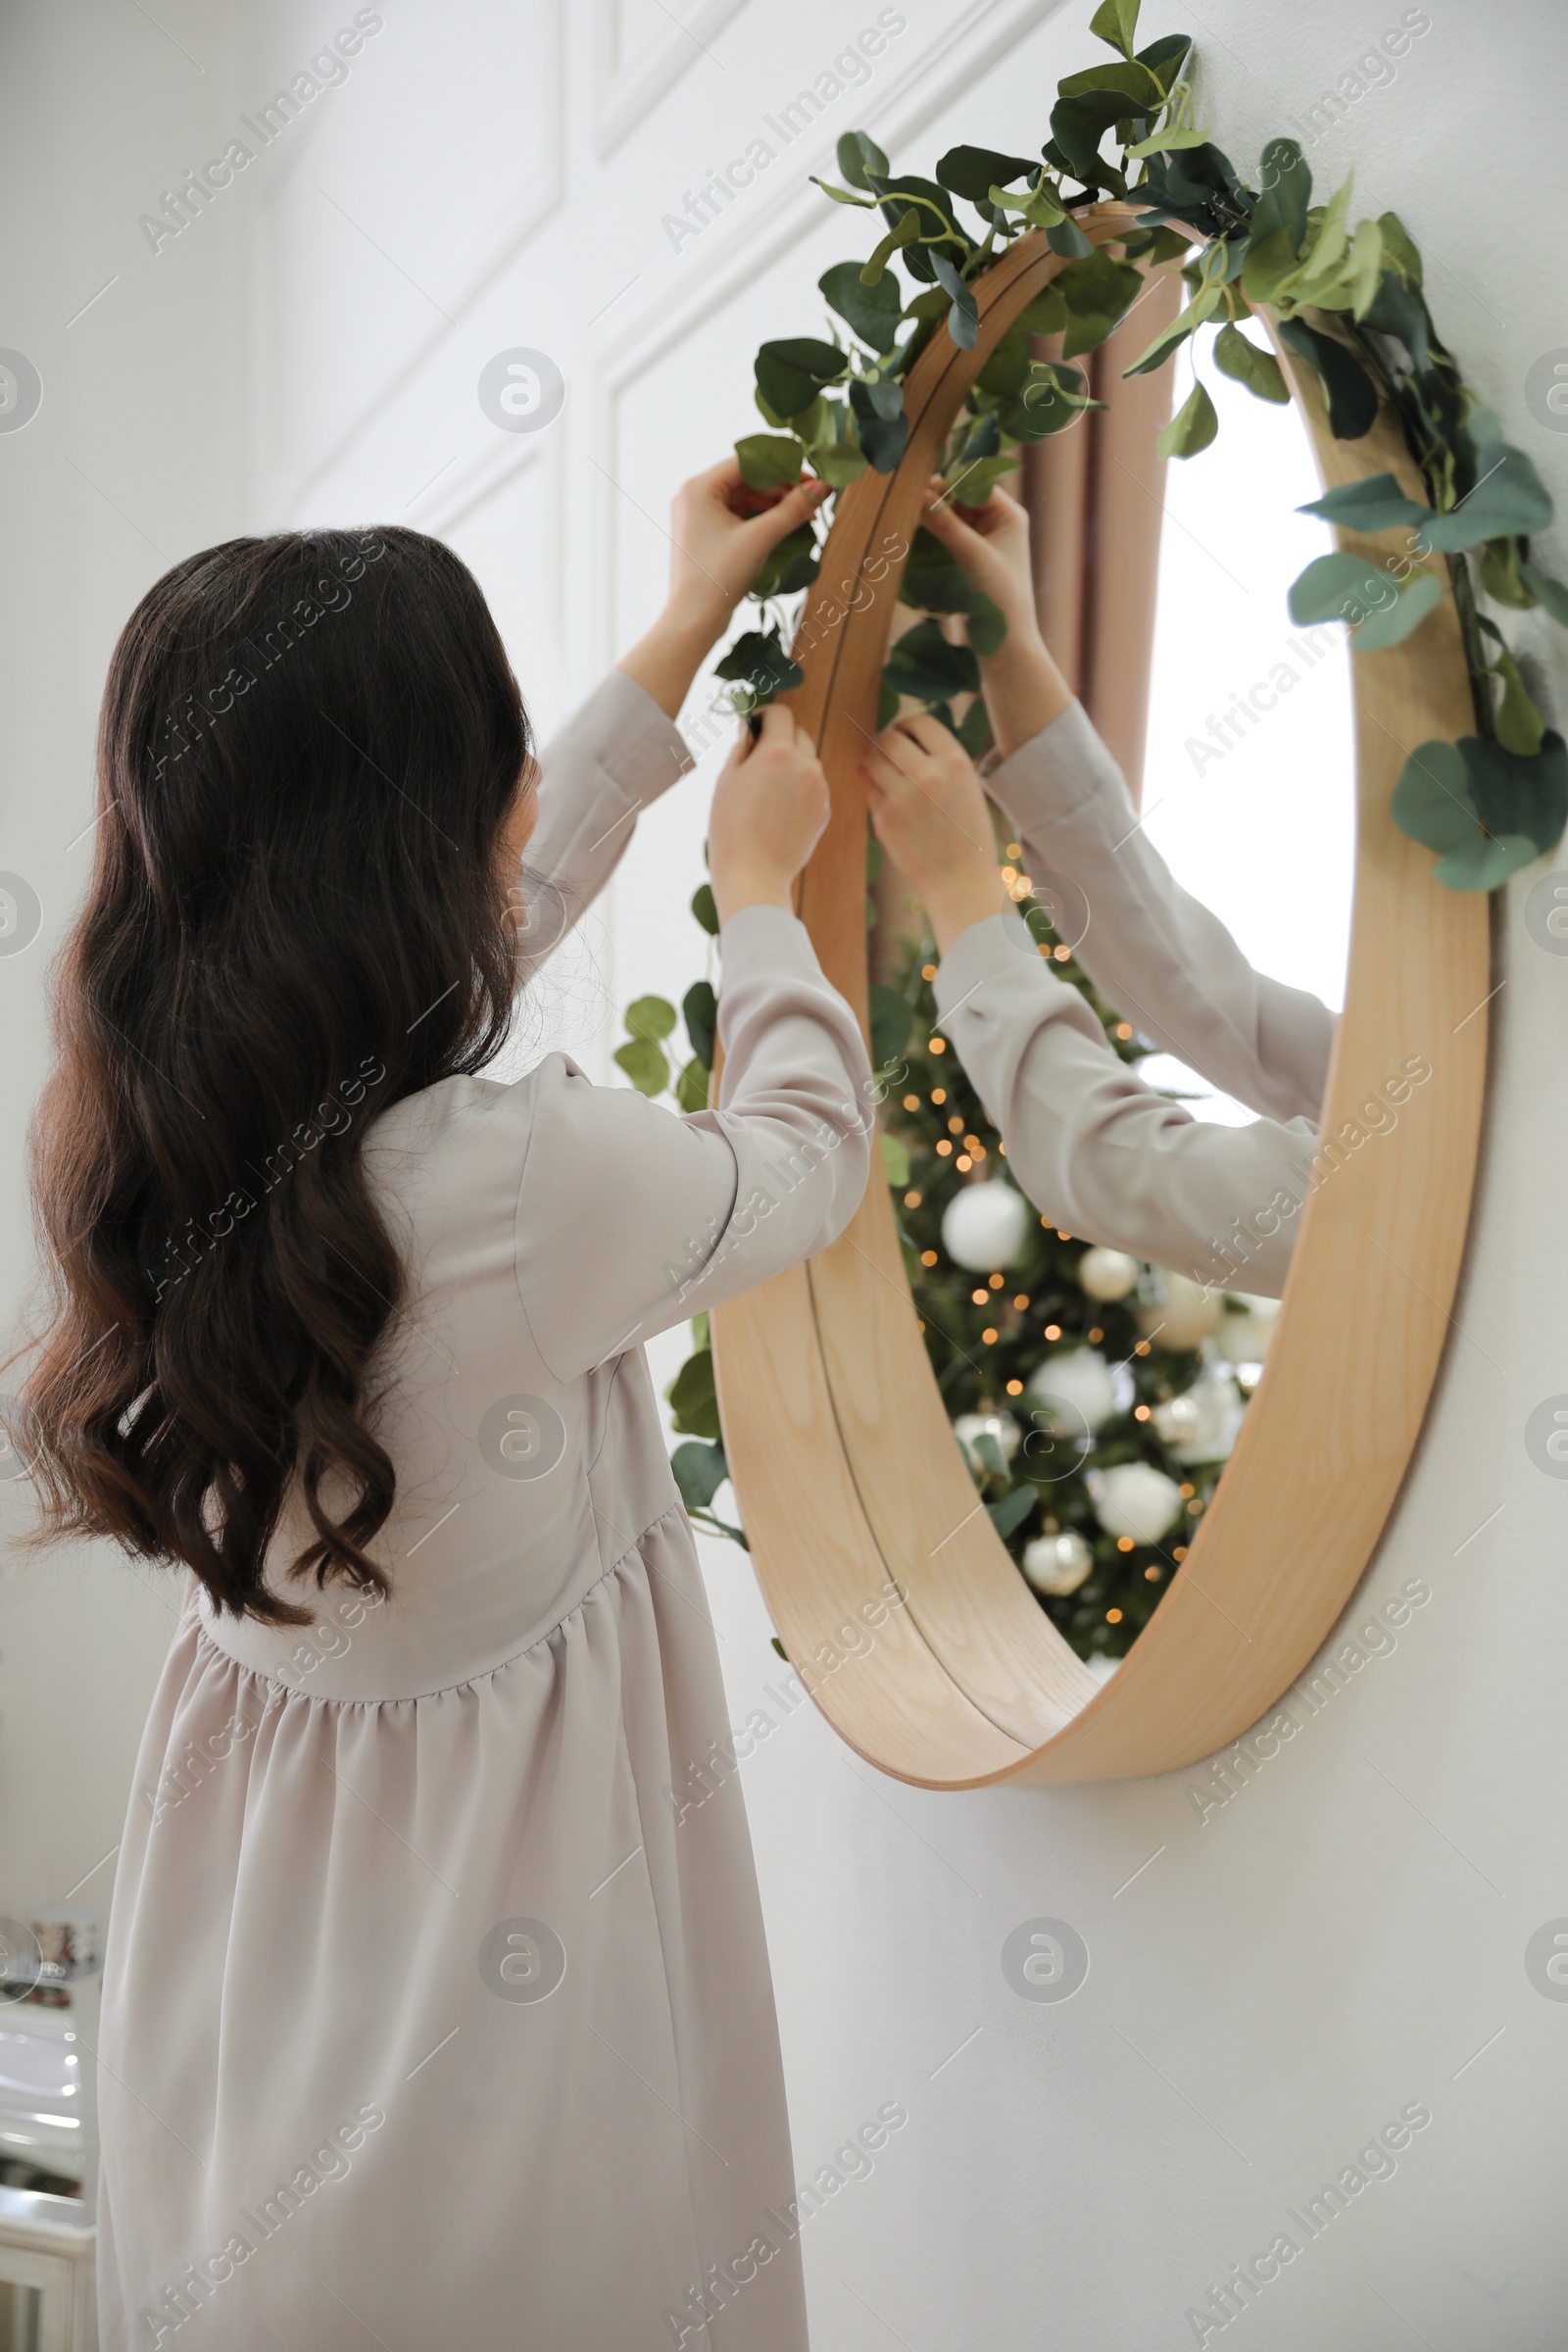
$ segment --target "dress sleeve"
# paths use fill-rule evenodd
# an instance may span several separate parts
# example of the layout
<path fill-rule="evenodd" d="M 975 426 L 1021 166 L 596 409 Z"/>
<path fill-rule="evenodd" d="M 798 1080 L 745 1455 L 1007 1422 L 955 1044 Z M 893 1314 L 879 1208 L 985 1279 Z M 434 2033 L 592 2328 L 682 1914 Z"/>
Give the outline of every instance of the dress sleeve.
<path fill-rule="evenodd" d="M 549 953 L 571 928 L 608 882 L 631 839 L 638 814 L 694 764 L 683 738 L 644 688 L 624 671 L 613 669 L 540 754 L 539 815 L 522 867 L 522 893 L 528 911 L 529 946 L 535 958 Z"/>
<path fill-rule="evenodd" d="M 1051 973 L 1020 917 L 1006 913 L 973 925 L 957 939 L 940 966 L 936 986 L 940 1022 L 1005 1142 L 1007 1163 L 1023 1192 L 1059 1228 L 1208 1284 L 1273 1297 L 1282 1296 L 1299 1206 L 1306 1197 L 1317 1140 L 1309 1121 L 1263 1118 L 1240 1128 L 1198 1121 L 1180 1104 L 1156 1094 L 1120 1061 L 1079 992 Z"/>
<path fill-rule="evenodd" d="M 1178 884 L 1142 828 L 1121 772 L 1077 702 L 986 776 L 987 790 L 1009 820 L 1038 892 L 1054 894 L 1063 907 L 1064 934 L 1097 986 L 1148 1038 L 1252 1109 L 1279 1119 L 1319 1116 L 1336 1022 L 1320 1000 L 1255 972 L 1225 926 Z"/>
<path fill-rule="evenodd" d="M 515 1279 L 535 1343 L 553 1376 L 565 1381 L 660 1331 L 773 1276 L 825 1247 L 843 1231 L 865 1190 L 875 1129 L 871 1075 L 858 1021 L 822 973 L 803 924 L 779 907 L 752 906 L 733 916 L 722 930 L 723 979 L 717 1030 L 725 1056 L 718 1107 L 683 1117 L 628 1089 L 595 1087 L 563 1055 L 541 1068 L 516 1207 Z"/>

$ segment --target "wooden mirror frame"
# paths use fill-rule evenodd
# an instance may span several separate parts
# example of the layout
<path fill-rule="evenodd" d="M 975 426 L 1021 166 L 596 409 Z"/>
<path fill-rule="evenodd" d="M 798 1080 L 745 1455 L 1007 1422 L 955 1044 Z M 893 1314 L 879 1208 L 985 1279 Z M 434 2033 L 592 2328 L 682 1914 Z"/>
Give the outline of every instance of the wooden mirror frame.
<path fill-rule="evenodd" d="M 1407 751 L 1427 738 L 1457 739 L 1475 724 L 1457 617 L 1446 579 L 1443 605 L 1402 645 L 1352 659 L 1358 814 L 1348 972 L 1320 1130 L 1326 1140 L 1414 1054 L 1433 1065 L 1389 1131 L 1370 1137 L 1307 1199 L 1268 1366 L 1215 1495 L 1156 1610 L 1112 1678 L 1102 1686 L 1057 1633 L 993 1530 L 958 1452 L 921 1338 L 886 1185 L 877 1168 L 850 1228 L 829 1250 L 713 1312 L 711 1327 L 724 1443 L 759 1580 L 785 1648 L 821 1711 L 848 1744 L 885 1773 L 930 1788 L 1154 1775 L 1215 1752 L 1258 1720 L 1320 1648 L 1367 1567 L 1413 1456 L 1451 1322 L 1481 1137 L 1489 1024 L 1490 902 L 1435 883 L 1431 856 L 1393 825 L 1389 799 Z M 920 519 L 922 492 L 968 388 L 1008 326 L 1064 265 L 1038 230 L 1018 239 L 978 282 L 979 337 L 966 353 L 941 328 L 910 370 L 907 450 L 894 473 L 863 472 L 841 496 L 795 646 L 806 679 L 787 701 L 815 739 L 833 796 L 830 824 L 796 892 L 824 970 L 866 1021 L 865 796 L 856 770 L 874 721 L 902 561 Z M 1327 486 L 1386 470 L 1426 503 L 1395 416 L 1385 407 L 1362 440 L 1333 439 L 1314 373 L 1280 350 Z M 1095 244 L 1126 234 L 1128 216 L 1103 208 L 1078 216 Z M 1338 543 L 1378 562 L 1403 535 L 1337 532 Z"/>

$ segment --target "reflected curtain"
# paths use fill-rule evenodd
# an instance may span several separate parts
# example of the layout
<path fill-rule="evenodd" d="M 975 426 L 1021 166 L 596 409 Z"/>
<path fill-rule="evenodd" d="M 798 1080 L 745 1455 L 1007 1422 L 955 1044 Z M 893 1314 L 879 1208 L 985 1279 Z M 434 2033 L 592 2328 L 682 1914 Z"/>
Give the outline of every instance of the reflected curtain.
<path fill-rule="evenodd" d="M 1136 805 L 1141 805 L 1166 462 L 1155 457 L 1156 438 L 1171 414 L 1173 368 L 1125 379 L 1122 374 L 1179 311 L 1186 292 L 1178 270 L 1170 269 L 1151 276 L 1146 291 L 1114 333 L 1083 362 L 1092 395 L 1107 409 L 1087 413 L 1076 426 L 1024 450 L 1022 471 L 1004 486 L 1016 485 L 1030 515 L 1037 604 L 1043 633 L 1054 658 L 1126 775 Z M 1037 344 L 1041 356 L 1059 357 L 1059 338 Z"/>

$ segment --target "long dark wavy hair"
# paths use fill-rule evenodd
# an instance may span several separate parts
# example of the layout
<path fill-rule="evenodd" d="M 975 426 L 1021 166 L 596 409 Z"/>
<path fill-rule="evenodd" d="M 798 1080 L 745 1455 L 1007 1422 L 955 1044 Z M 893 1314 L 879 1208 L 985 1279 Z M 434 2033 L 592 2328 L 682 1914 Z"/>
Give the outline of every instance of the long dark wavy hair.
<path fill-rule="evenodd" d="M 134 1556 L 188 1563 L 221 1611 L 288 1624 L 313 1615 L 268 1589 L 262 1570 L 286 1500 L 301 1497 L 314 1534 L 290 1573 L 388 1587 L 367 1548 L 395 1499 L 394 1465 L 368 1425 L 371 1354 L 404 1296 L 404 1267 L 368 1183 L 362 1152 L 368 1121 L 404 1097 L 487 1061 L 505 1038 L 518 973 L 500 832 L 529 772 L 530 734 L 517 684 L 477 582 L 448 547 L 405 528 L 237 539 L 186 559 L 145 595 L 116 647 L 102 707 L 93 881 L 54 974 L 56 1064 L 34 1121 L 32 1175 L 49 1307 L 14 1419 L 44 1506 L 37 1539 L 107 1534 Z"/>

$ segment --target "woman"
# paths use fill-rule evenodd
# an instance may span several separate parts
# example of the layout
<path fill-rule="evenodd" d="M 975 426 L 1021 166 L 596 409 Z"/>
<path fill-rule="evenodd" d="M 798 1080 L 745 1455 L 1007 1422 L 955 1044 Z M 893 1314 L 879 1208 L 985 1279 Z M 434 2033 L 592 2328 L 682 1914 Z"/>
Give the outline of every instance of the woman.
<path fill-rule="evenodd" d="M 1009 1166 L 1023 1189 L 1060 1227 L 1212 1285 L 1281 1296 L 1299 1209 L 1309 1188 L 1335 1023 L 1319 1000 L 1255 973 L 1222 925 L 1178 886 L 1143 832 L 1121 775 L 1053 662 L 1036 622 L 1025 509 L 998 491 L 966 519 L 933 487 L 925 523 L 1007 618 L 1005 640 L 979 667 L 1000 760 L 984 783 L 952 733 L 927 714 L 895 721 L 865 760 L 874 824 L 888 855 L 925 902 L 942 960 L 935 987 L 941 1022 L 1005 1142 Z M 999 884 L 987 791 L 1004 812 L 1038 891 L 1060 894 L 1087 927 L 1074 953 L 1103 995 L 1136 1020 L 1142 1033 L 1262 1115 L 1245 1128 L 1204 1123 L 1149 1087 L 1113 1054 L 1084 998 L 1053 973 Z M 1430 1070 L 1405 1065 L 1406 1090 Z"/>
<path fill-rule="evenodd" d="M 116 650 L 102 718 L 95 877 L 59 981 L 57 1071 L 38 1115 L 35 1185 L 57 1294 L 25 1401 L 52 1531 L 97 1534 L 187 1570 L 185 1604 L 146 1732 L 118 1870 L 103 2009 L 100 2288 L 103 2346 L 343 2347 L 702 2345 L 803 2352 L 799 2253 L 779 2217 L 794 2191 L 771 1990 L 744 1812 L 733 1776 L 683 1816 L 668 1791 L 726 1733 L 724 1697 L 691 1537 L 672 1481 L 641 1342 L 824 1246 L 852 1215 L 869 1166 L 869 1073 L 856 1020 L 818 969 L 789 892 L 827 816 L 820 767 L 782 710 L 737 747 L 715 789 L 709 842 L 724 966 L 719 1107 L 684 1119 L 552 1054 L 515 1086 L 478 1075 L 507 1033 L 521 969 L 607 882 L 644 807 L 689 762 L 670 719 L 767 550 L 811 509 L 804 490 L 742 522 L 733 462 L 682 492 L 665 612 L 534 767 L 520 694 L 476 583 L 447 548 L 405 529 L 235 541 L 182 562 L 147 594 Z M 542 879 L 512 921 L 523 849 Z"/>

